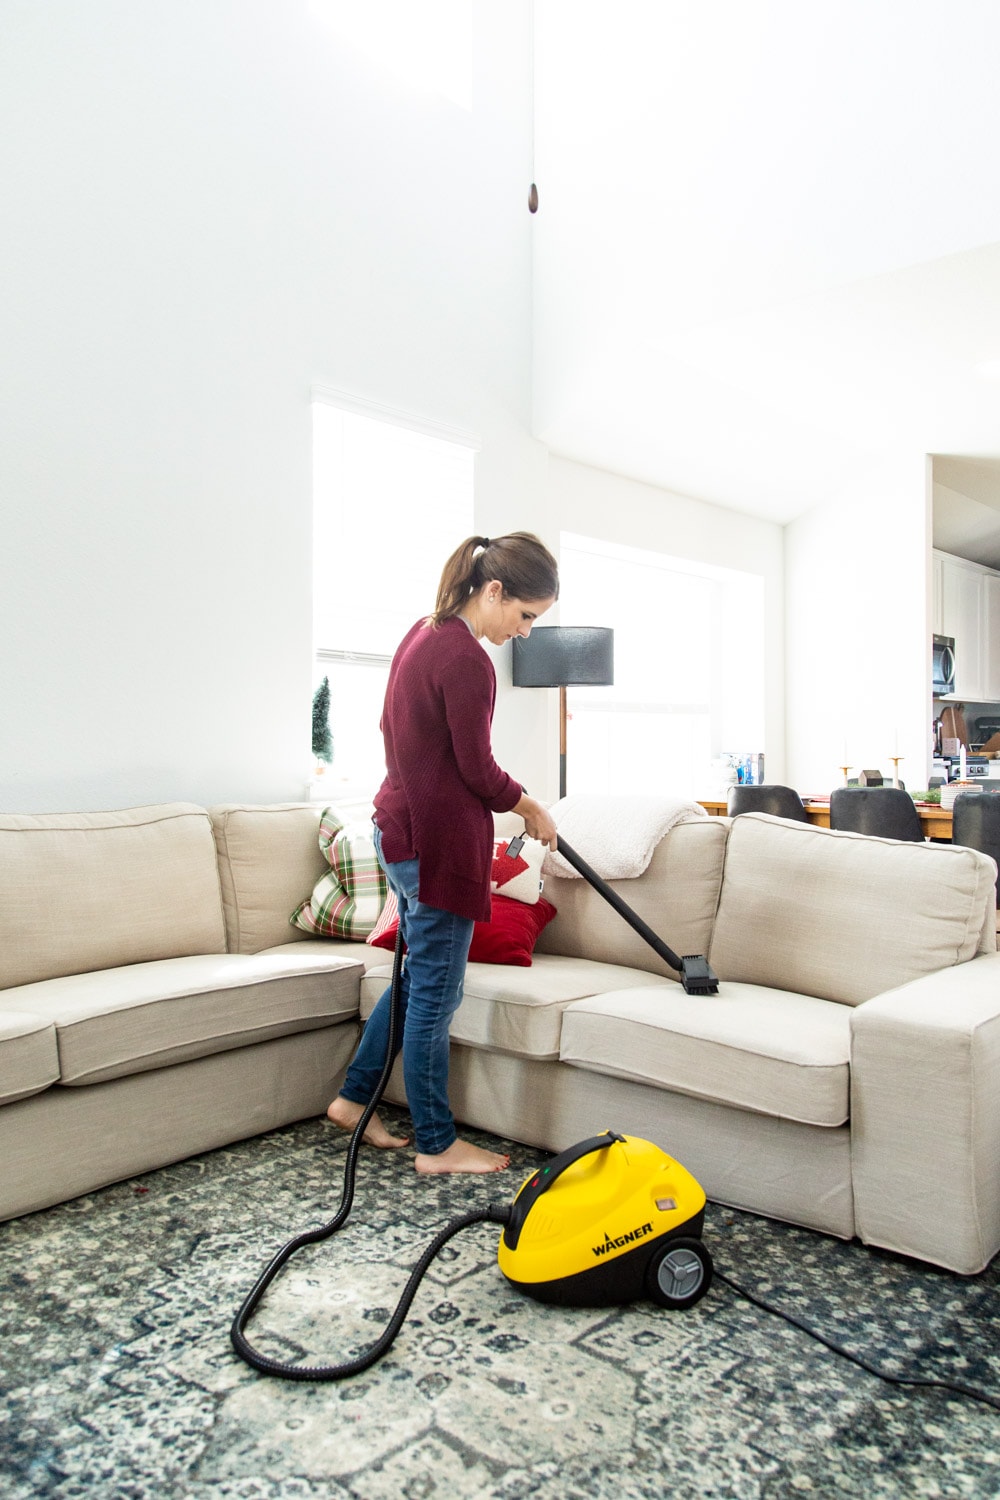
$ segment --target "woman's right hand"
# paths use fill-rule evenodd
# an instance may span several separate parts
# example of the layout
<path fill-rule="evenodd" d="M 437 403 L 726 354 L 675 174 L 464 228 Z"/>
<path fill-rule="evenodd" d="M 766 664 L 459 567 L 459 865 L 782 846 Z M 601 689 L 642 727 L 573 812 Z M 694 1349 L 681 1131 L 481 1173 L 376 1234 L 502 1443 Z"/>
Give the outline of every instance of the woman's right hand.
<path fill-rule="evenodd" d="M 528 836 L 546 845 L 554 852 L 557 847 L 557 832 L 556 827 L 548 810 L 541 802 L 525 793 L 512 810 L 524 819 L 525 831 Z"/>

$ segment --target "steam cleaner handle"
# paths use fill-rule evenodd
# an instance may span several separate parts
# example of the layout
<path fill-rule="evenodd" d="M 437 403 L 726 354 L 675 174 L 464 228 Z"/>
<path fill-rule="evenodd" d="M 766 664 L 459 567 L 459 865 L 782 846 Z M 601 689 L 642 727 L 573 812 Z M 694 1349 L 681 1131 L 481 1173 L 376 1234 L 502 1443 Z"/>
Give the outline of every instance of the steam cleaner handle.
<path fill-rule="evenodd" d="M 682 960 L 627 904 L 560 835 L 558 839 L 557 852 L 562 855 L 653 949 L 669 966 L 679 972 L 682 968 Z"/>

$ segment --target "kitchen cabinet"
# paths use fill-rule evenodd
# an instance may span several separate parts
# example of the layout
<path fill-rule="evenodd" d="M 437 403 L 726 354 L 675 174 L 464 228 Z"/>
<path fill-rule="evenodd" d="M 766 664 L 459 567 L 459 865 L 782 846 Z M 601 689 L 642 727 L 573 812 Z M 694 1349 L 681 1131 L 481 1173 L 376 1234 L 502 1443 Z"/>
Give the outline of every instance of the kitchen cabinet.
<path fill-rule="evenodd" d="M 984 569 L 978 565 L 946 554 L 939 554 L 941 562 L 939 608 L 934 609 L 941 622 L 940 634 L 953 637 L 955 642 L 956 679 L 954 696 L 971 700 L 985 700 L 985 606 Z"/>
<path fill-rule="evenodd" d="M 932 598 L 933 602 L 932 617 L 932 630 L 934 634 L 947 635 L 943 621 L 943 595 L 944 555 L 934 550 L 932 554 L 932 575 L 933 581 Z"/>
<path fill-rule="evenodd" d="M 983 584 L 984 590 L 983 675 L 986 701 L 1000 702 L 1000 574 L 991 571 L 984 575 Z"/>
<path fill-rule="evenodd" d="M 1000 572 L 949 554 L 935 551 L 932 558 L 934 587 L 933 616 L 935 632 L 955 639 L 956 677 L 955 697 L 969 701 L 1000 702 Z"/>

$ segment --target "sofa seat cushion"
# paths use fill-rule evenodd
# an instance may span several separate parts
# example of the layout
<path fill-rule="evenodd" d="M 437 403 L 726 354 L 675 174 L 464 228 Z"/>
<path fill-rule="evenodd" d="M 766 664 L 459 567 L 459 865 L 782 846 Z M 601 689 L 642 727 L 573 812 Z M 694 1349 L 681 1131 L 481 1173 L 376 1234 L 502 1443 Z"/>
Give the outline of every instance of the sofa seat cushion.
<path fill-rule="evenodd" d="M 733 819 L 717 918 L 709 958 L 719 978 L 780 988 L 854 1005 L 932 972 L 967 961 L 979 951 L 995 949 L 995 868 L 988 856 L 961 846 L 896 841 L 825 829 L 750 812 Z"/>
<path fill-rule="evenodd" d="M 141 964 L 28 985 L 0 996 L 0 1012 L 15 1005 L 52 1023 L 57 1036 L 60 1083 L 74 1085 L 88 1084 L 150 1070 L 302 1031 L 320 1028 L 356 1017 L 361 966 L 341 958 L 294 955 L 211 955 Z"/>
<path fill-rule="evenodd" d="M 0 816 L 0 989 L 72 974 L 189 955 L 224 953 L 226 946 L 221 890 L 211 823 L 206 810 L 190 803 L 174 803 L 106 812 Z"/>
<path fill-rule="evenodd" d="M 677 984 L 666 988 L 636 988 L 597 995 L 568 1007 L 563 1016 L 560 1060 L 576 1066 L 760 1113 L 811 1125 L 834 1127 L 847 1121 L 849 1109 L 850 1008 L 838 1004 L 778 989 L 723 982 L 714 997 L 688 997 Z"/>
<path fill-rule="evenodd" d="M 49 1020 L 36 1014 L 9 1009 L 0 1011 L 0 1106 L 42 1091 L 59 1079 L 59 1062 L 55 1028 Z"/>
<path fill-rule="evenodd" d="M 583 998 L 612 989 L 622 992 L 633 986 L 669 993 L 680 986 L 668 979 L 657 981 L 644 972 L 589 960 L 536 954 L 532 967 L 511 967 L 471 962 L 467 965 L 462 1002 L 449 1027 L 453 1042 L 542 1060 L 558 1058 L 563 1014 L 567 1006 Z M 361 1014 L 366 1019 L 391 978 L 391 965 L 369 970 L 361 984 Z"/>
<path fill-rule="evenodd" d="M 292 954 L 309 955 L 322 959 L 337 957 L 364 969 L 377 968 L 382 972 L 386 961 L 384 952 L 363 943 L 345 939 L 311 938 L 302 938 L 287 944 L 281 944 L 263 949 L 258 956 L 275 955 L 285 958 Z"/>

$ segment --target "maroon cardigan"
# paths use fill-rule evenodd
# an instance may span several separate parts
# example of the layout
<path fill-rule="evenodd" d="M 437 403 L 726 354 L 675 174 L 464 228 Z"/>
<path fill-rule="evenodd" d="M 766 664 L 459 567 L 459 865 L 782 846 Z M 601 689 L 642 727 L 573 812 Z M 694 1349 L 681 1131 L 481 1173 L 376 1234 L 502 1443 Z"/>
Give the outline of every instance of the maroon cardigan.
<path fill-rule="evenodd" d="M 490 733 L 497 685 L 492 662 L 463 619 L 453 616 L 435 627 L 418 622 L 401 642 L 391 665 L 381 724 L 385 745 L 387 775 L 375 798 L 375 820 L 381 832 L 384 858 L 391 863 L 419 857 L 419 900 L 473 920 L 489 920 L 494 812 L 509 811 L 520 799 L 523 788 L 498 766 L 492 755 Z"/>

